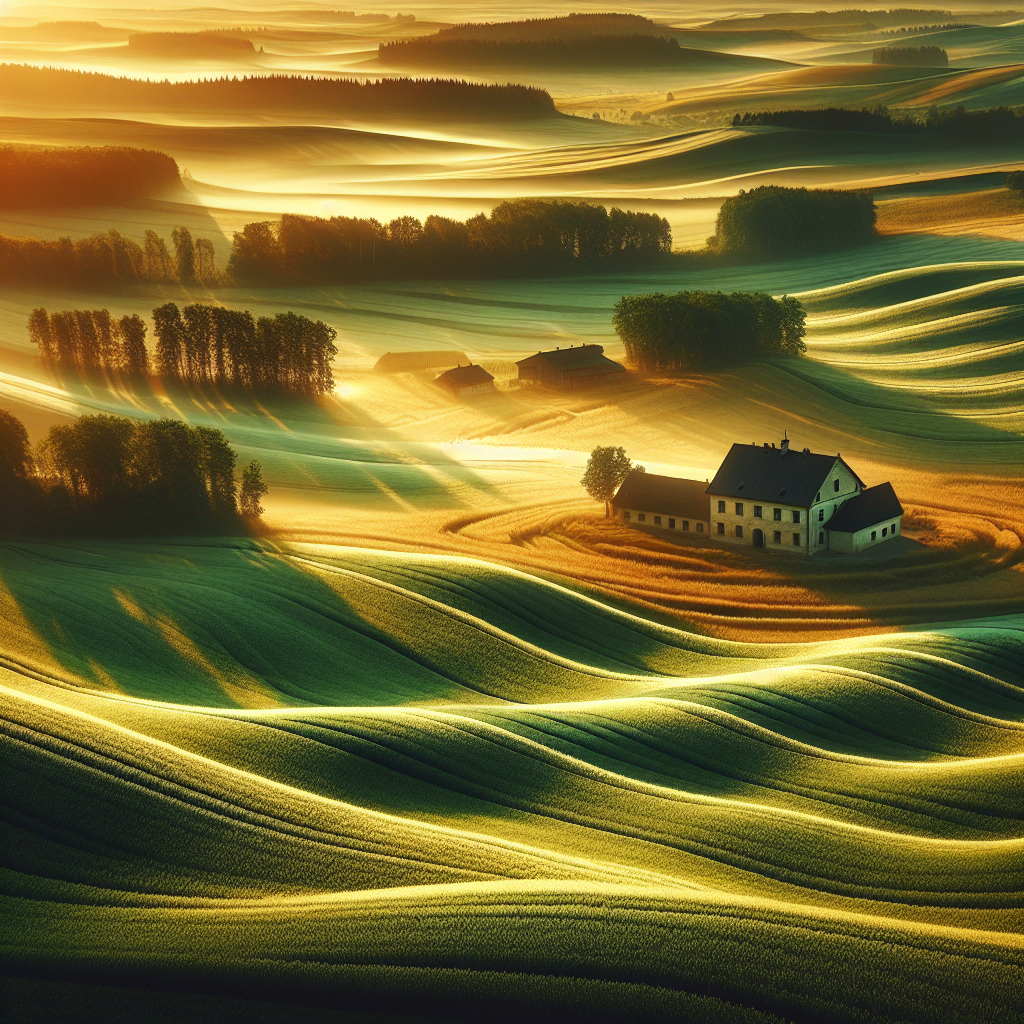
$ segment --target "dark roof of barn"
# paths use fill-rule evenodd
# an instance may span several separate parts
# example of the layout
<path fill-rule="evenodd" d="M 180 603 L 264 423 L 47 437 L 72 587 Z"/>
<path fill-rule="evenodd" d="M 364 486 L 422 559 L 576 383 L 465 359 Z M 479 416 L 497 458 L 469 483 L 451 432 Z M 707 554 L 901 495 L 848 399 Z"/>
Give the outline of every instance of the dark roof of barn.
<path fill-rule="evenodd" d="M 587 370 L 600 370 L 604 372 L 619 372 L 625 369 L 622 365 L 611 360 L 603 354 L 603 346 L 595 343 L 541 352 L 517 361 L 518 366 L 540 358 L 554 368 L 567 372 Z"/>
<path fill-rule="evenodd" d="M 836 455 L 819 454 L 791 448 L 786 450 L 755 445 L 734 444 L 706 490 L 709 494 L 806 507 L 810 506 L 835 463 L 842 460 Z M 856 474 L 847 466 L 857 480 Z"/>
<path fill-rule="evenodd" d="M 705 492 L 707 482 L 659 475 L 633 470 L 627 476 L 619 488 L 612 502 L 613 506 L 660 514 L 666 514 L 699 521 L 709 520 L 709 500 Z"/>
<path fill-rule="evenodd" d="M 460 366 L 447 370 L 435 377 L 435 383 L 452 385 L 458 387 L 464 387 L 493 381 L 493 376 L 481 366 L 473 363 L 466 366 Z"/>
<path fill-rule="evenodd" d="M 828 522 L 827 527 L 830 531 L 850 533 L 900 517 L 904 511 L 891 484 L 886 482 L 864 490 L 858 495 L 846 501 Z"/>

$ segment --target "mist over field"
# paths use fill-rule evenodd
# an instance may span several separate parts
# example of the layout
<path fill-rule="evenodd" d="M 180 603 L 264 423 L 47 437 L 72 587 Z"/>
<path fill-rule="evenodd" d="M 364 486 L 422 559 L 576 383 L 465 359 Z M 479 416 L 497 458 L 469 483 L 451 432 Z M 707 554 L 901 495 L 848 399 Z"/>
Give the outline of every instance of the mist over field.
<path fill-rule="evenodd" d="M 724 1024 L 1007 1024 L 1021 1016 L 1024 822 L 1024 13 L 972 0 L 941 9 L 816 9 L 787 0 L 738 7 L 647 3 L 607 9 L 477 2 L 339 10 L 327 3 L 127 6 L 87 2 L 0 4 L 0 696 L 4 763 L 2 1019 L 13 1022 L 210 1022 L 667 1021 Z M 788 482 L 740 477 L 720 503 L 704 495 L 734 445 L 760 458 L 842 460 L 865 497 L 890 483 L 903 513 L 863 521 L 856 555 L 825 539 L 833 486 L 800 504 Z M 701 506 L 614 503 L 617 487 L 668 488 L 683 477 Z M 808 509 L 781 529 L 742 533 L 743 502 Z M 539 352 L 561 375 L 533 376 Z"/>

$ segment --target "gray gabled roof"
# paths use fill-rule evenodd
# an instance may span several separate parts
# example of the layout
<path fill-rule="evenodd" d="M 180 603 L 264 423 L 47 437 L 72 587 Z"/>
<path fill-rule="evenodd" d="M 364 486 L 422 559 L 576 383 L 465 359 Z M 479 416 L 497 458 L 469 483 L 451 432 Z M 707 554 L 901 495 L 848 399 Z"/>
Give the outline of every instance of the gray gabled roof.
<path fill-rule="evenodd" d="M 517 361 L 517 365 L 523 365 L 535 360 L 542 359 L 554 368 L 563 371 L 600 370 L 604 372 L 621 372 L 626 368 L 603 355 L 603 346 L 596 344 L 586 344 L 567 348 L 541 352 Z"/>
<path fill-rule="evenodd" d="M 625 478 L 612 501 L 614 507 L 674 516 L 699 521 L 709 521 L 709 500 L 705 492 L 707 482 L 659 475 L 633 470 Z"/>
<path fill-rule="evenodd" d="M 826 524 L 829 531 L 848 533 L 854 533 L 862 529 L 896 519 L 903 515 L 904 511 L 890 483 L 886 482 L 864 490 L 859 494 L 845 502 Z"/>
<path fill-rule="evenodd" d="M 466 366 L 460 366 L 447 370 L 435 377 L 435 383 L 459 387 L 464 387 L 493 381 L 493 376 L 481 366 L 473 364 Z"/>
<path fill-rule="evenodd" d="M 811 505 L 836 462 L 842 462 L 855 478 L 859 479 L 850 467 L 837 455 L 818 454 L 807 451 L 739 444 L 734 444 L 711 482 L 706 489 L 707 494 L 806 507 Z"/>

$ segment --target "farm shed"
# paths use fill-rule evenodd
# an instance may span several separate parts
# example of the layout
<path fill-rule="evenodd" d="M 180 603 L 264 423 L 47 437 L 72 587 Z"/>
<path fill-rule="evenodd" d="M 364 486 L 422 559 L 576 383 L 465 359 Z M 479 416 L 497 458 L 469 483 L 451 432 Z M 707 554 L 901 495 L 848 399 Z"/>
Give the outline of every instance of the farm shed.
<path fill-rule="evenodd" d="M 517 362 L 519 384 L 540 385 L 564 389 L 575 389 L 589 386 L 617 374 L 625 373 L 625 367 L 603 355 L 603 346 L 595 344 L 587 344 L 568 348 L 536 353 Z"/>

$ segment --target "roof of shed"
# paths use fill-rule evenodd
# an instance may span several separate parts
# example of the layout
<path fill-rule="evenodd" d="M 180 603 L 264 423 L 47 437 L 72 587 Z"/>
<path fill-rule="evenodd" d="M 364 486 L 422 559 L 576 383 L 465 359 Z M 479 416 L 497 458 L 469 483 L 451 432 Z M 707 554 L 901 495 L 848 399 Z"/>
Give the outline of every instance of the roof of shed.
<path fill-rule="evenodd" d="M 585 344 L 564 349 L 560 348 L 555 350 L 539 352 L 533 355 L 517 361 L 518 366 L 537 359 L 542 359 L 555 369 L 566 371 L 576 371 L 590 369 L 600 369 L 606 372 L 621 372 L 626 368 L 603 355 L 603 346 L 596 344 Z"/>
<path fill-rule="evenodd" d="M 889 481 L 864 490 L 858 495 L 846 501 L 828 522 L 827 527 L 830 531 L 850 533 L 900 517 L 904 511 L 892 486 Z"/>
<path fill-rule="evenodd" d="M 686 519 L 705 521 L 709 519 L 709 500 L 705 492 L 707 482 L 659 475 L 633 470 L 625 478 L 612 501 L 613 506 L 648 512 L 671 515 Z"/>
<path fill-rule="evenodd" d="M 813 453 L 807 450 L 773 448 L 756 445 L 734 444 L 711 482 L 706 488 L 707 493 L 805 507 L 809 507 L 837 461 L 842 462 L 859 482 L 859 478 L 839 456 Z"/>
<path fill-rule="evenodd" d="M 435 377 L 435 383 L 452 385 L 462 387 L 493 381 L 493 376 L 481 366 L 472 363 L 467 366 L 460 366 L 447 370 Z"/>

